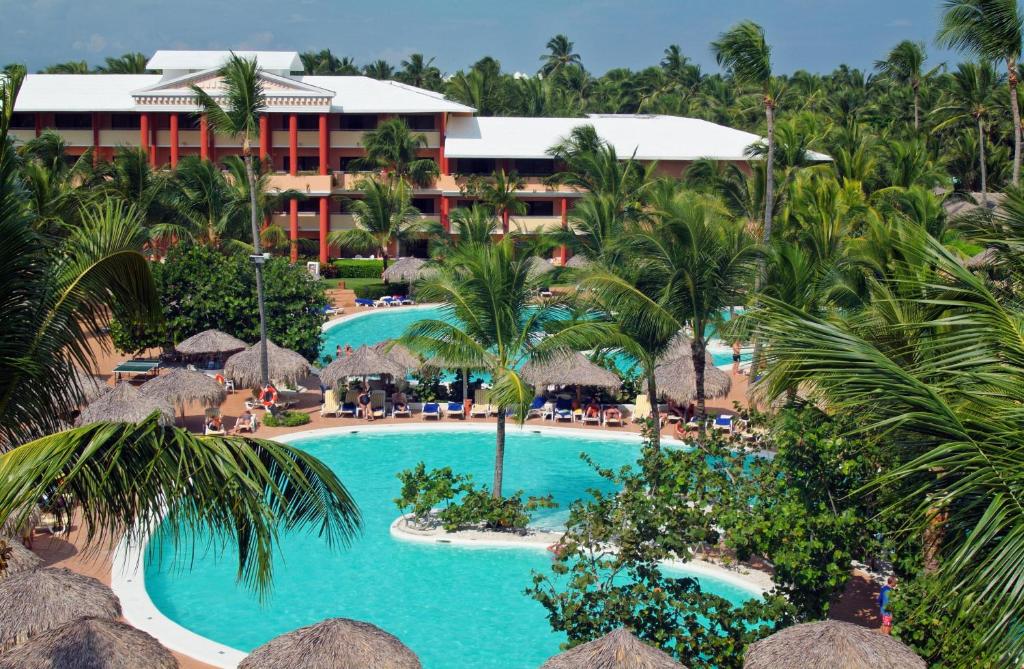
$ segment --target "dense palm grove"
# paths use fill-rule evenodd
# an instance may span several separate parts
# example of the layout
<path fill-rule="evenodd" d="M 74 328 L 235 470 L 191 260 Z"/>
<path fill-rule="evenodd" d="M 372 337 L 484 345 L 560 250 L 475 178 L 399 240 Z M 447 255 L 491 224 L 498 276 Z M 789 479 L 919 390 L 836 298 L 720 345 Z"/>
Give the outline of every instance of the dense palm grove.
<path fill-rule="evenodd" d="M 1024 246 L 1024 191 L 1018 190 L 1020 127 L 1017 84 L 1023 20 L 1015 1 L 948 1 L 938 39 L 969 58 L 958 65 L 930 63 L 923 45 L 903 41 L 881 57 L 872 73 L 842 67 L 827 75 L 773 72 L 769 37 L 756 24 L 742 22 L 710 45 L 723 74 L 704 74 L 674 46 L 650 69 L 591 75 L 565 35 L 551 38 L 538 75 L 509 75 L 490 57 L 448 77 L 418 54 L 396 69 L 382 60 L 362 68 L 327 51 L 302 55 L 307 72 L 391 78 L 439 91 L 489 114 L 665 113 L 697 117 L 758 132 L 767 141 L 751 146 L 752 168 L 697 160 L 681 179 L 656 178 L 652 167 L 627 159 L 584 125 L 549 151 L 563 170 L 554 179 L 588 190 L 569 215 L 573 229 L 527 239 L 508 228 L 517 176 L 500 172 L 471 184 L 480 205 L 452 213 L 452 236 L 418 225 L 409 186 L 431 179 L 429 165 L 415 164 L 416 135 L 395 122 L 371 134 L 368 160 L 387 174 L 364 182 L 356 229 L 331 240 L 351 248 L 384 251 L 393 238 L 429 234 L 438 274 L 420 284 L 421 296 L 445 303 L 466 327 L 427 321 L 410 328 L 402 343 L 457 367 L 489 370 L 500 411 L 493 493 L 500 496 L 505 417 L 523 418 L 533 393 L 517 372 L 523 360 L 544 361 L 569 349 L 628 352 L 657 415 L 657 366 L 670 355 L 690 354 L 697 379 L 695 401 L 704 410 L 703 378 L 709 325 L 755 344 L 752 399 L 779 412 L 751 417 L 765 426 L 777 458 L 752 473 L 730 443 L 700 433 L 694 453 L 662 448 L 657 430 L 634 472 L 607 472 L 625 492 L 573 507 L 566 548 L 553 567 L 561 580 L 538 574 L 529 593 L 547 608 L 553 625 L 577 644 L 623 625 L 695 666 L 741 666 L 744 646 L 761 633 L 751 623 L 767 616 L 784 624 L 823 618 L 850 578 L 850 561 L 887 562 L 904 579 L 893 632 L 935 666 L 1019 666 L 1024 647 L 1024 486 L 1021 390 L 1024 386 L 1024 321 L 1020 300 Z M 0 341 L 0 439 L 9 451 L 0 457 L 0 517 L 6 517 L 68 474 L 50 454 L 63 444 L 94 444 L 95 466 L 107 468 L 111 443 L 173 441 L 188 458 L 223 458 L 182 433 L 141 426 L 100 425 L 44 438 L 78 399 L 75 386 L 43 383 L 89 366 L 84 337 L 97 334 L 107 307 L 141 322 L 158 317 L 141 249 L 160 254 L 170 240 L 228 254 L 253 248 L 249 224 L 276 206 L 241 159 L 227 159 L 226 172 L 189 158 L 171 172 L 150 171 L 142 154 L 124 150 L 111 163 L 67 162 L 58 140 L 46 135 L 15 150 L 3 133 L 0 140 L 0 225 L 4 226 L 5 301 Z M 778 588 L 758 609 L 731 610 L 659 570 L 658 560 L 713 548 L 741 559 L 762 558 L 772 563 Z M 271 540 L 271 524 L 214 480 L 197 478 L 192 488 L 210 486 L 208 504 L 190 506 L 168 470 L 141 507 L 116 507 L 93 518 L 96 528 L 133 528 L 172 487 L 184 518 L 232 527 L 240 514 Z M 321 519 L 325 529 L 346 534 L 352 516 L 339 483 L 315 461 L 283 446 L 262 445 L 253 452 L 276 463 L 298 459 L 311 473 L 303 495 L 270 503 L 290 523 Z M 533 262 L 563 245 L 588 262 L 568 282 L 580 288 L 536 307 Z M 612 540 L 624 549 L 612 559 L 629 583 L 612 583 L 586 559 Z M 73 489 L 82 499 L 120 498 L 115 481 L 98 488 L 99 476 Z M 88 255 L 103 252 L 131 265 L 92 277 Z M 144 450 L 118 462 L 125 479 L 150 463 Z M 958 199 L 991 205 L 952 218 L 946 205 Z M 109 60 L 104 71 L 140 71 L 140 57 Z M 263 551 L 242 568 L 264 577 L 270 570 Z M 78 270 L 91 280 L 88 297 L 68 288 Z M 8 118 L 18 77 L 12 68 L 3 108 Z M 270 247 L 286 243 L 272 225 L 260 234 Z M 745 312 L 726 326 L 720 314 L 740 304 Z M 65 64 L 52 71 L 86 71 L 85 64 Z M 812 162 L 811 150 L 828 154 L 832 161 Z"/>

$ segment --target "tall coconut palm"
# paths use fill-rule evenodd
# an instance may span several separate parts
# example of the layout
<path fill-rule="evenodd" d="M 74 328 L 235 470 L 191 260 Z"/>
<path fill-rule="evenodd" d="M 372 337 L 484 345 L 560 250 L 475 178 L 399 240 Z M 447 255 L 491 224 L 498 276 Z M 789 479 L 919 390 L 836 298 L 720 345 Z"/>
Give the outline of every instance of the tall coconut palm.
<path fill-rule="evenodd" d="M 548 41 L 546 45 L 548 53 L 539 57 L 543 64 L 540 71 L 544 76 L 549 76 L 563 69 L 574 66 L 582 69 L 582 61 L 580 55 L 574 52 L 574 44 L 565 34 L 557 34 Z"/>
<path fill-rule="evenodd" d="M 554 242 L 565 246 L 573 251 L 574 255 L 579 255 L 593 261 L 611 257 L 616 249 L 616 245 L 625 228 L 625 221 L 616 201 L 611 197 L 604 195 L 587 195 L 577 202 L 569 215 L 569 226 L 548 232 Z"/>
<path fill-rule="evenodd" d="M 914 131 L 920 130 L 920 87 L 924 76 L 923 69 L 924 62 L 927 58 L 923 44 L 904 39 L 892 49 L 884 60 L 876 61 L 875 66 L 876 70 L 897 84 L 907 86 L 911 89 L 913 97 L 913 115 Z"/>
<path fill-rule="evenodd" d="M 260 348 L 261 382 L 264 387 L 270 383 L 267 354 L 266 314 L 262 267 L 264 261 L 260 246 L 259 226 L 260 222 L 257 206 L 257 180 L 253 162 L 252 145 L 259 137 L 259 118 L 266 108 L 266 98 L 256 59 L 245 59 L 233 53 L 218 72 L 222 81 L 224 106 L 217 102 L 204 90 L 196 86 L 191 87 L 198 105 L 214 132 L 240 139 L 247 181 L 249 186 L 250 224 L 254 253 L 252 257 L 255 271 L 260 321 Z"/>
<path fill-rule="evenodd" d="M 394 78 L 400 82 L 421 88 L 436 90 L 440 87 L 442 79 L 440 70 L 433 64 L 435 59 L 432 57 L 428 59 L 421 53 L 413 53 L 406 59 L 401 61 L 401 69 Z"/>
<path fill-rule="evenodd" d="M 152 168 L 145 152 L 141 148 L 117 147 L 112 161 L 100 163 L 96 168 L 94 178 L 91 183 L 98 191 L 106 195 L 118 198 L 135 207 L 142 219 L 144 227 L 151 231 L 173 220 L 174 212 L 170 209 L 167 197 L 169 192 L 170 179 L 167 173 Z"/>
<path fill-rule="evenodd" d="M 981 191 L 983 204 L 987 204 L 987 171 L 985 155 L 986 129 L 995 102 L 993 92 L 994 88 L 999 82 L 999 77 L 990 63 L 961 63 L 955 72 L 951 73 L 942 103 L 933 113 L 942 119 L 935 127 L 936 132 L 968 120 L 976 126 L 978 141 L 978 163 L 981 181 Z"/>
<path fill-rule="evenodd" d="M 232 184 L 225 178 L 224 172 L 215 164 L 192 155 L 181 159 L 174 172 L 169 198 L 173 208 L 178 214 L 177 221 L 159 226 L 154 232 L 169 239 L 189 240 L 216 248 L 223 248 L 233 240 L 240 239 L 249 226 L 247 193 L 244 202 L 245 208 L 238 207 L 232 196 L 234 192 Z"/>
<path fill-rule="evenodd" d="M 113 74 L 143 74 L 147 73 L 146 65 L 148 60 L 144 54 L 137 52 L 129 52 L 117 57 L 109 57 L 105 58 L 105 65 L 97 66 L 96 71 L 100 73 Z"/>
<path fill-rule="evenodd" d="M 392 78 L 395 72 L 393 66 L 385 60 L 379 59 L 368 64 L 363 67 L 363 74 L 368 77 L 379 80 L 387 80 Z"/>
<path fill-rule="evenodd" d="M 493 244 L 467 244 L 456 247 L 439 268 L 437 275 L 422 282 L 417 289 L 420 299 L 441 304 L 447 318 L 421 320 L 411 325 L 399 341 L 429 358 L 437 356 L 454 366 L 487 371 L 492 379 L 490 402 L 497 406 L 496 450 L 492 494 L 497 498 L 502 497 L 503 471 L 507 417 L 523 422 L 533 398 L 533 387 L 520 377 L 519 370 L 528 361 L 542 362 L 564 350 L 587 347 L 606 335 L 600 323 L 581 322 L 562 328 L 556 327 L 565 315 L 558 300 L 537 304 L 534 300 L 540 279 L 531 272 L 534 258 L 520 251 L 510 237 Z"/>
<path fill-rule="evenodd" d="M 945 0 L 941 27 L 937 37 L 938 44 L 962 51 L 984 61 L 1003 61 L 1006 66 L 1013 126 L 1014 152 L 1012 184 L 1018 185 L 1020 177 L 1022 139 L 1020 110 L 1017 92 L 1019 81 L 1018 69 L 1024 37 L 1024 16 L 1016 0 Z"/>
<path fill-rule="evenodd" d="M 354 74 L 351 72 L 342 72 L 342 61 L 332 53 L 330 49 L 323 49 L 318 52 L 304 52 L 300 53 L 300 58 L 305 74 L 316 75 Z"/>
<path fill-rule="evenodd" d="M 374 169 L 386 169 L 420 187 L 425 187 L 432 184 L 439 174 L 437 163 L 431 159 L 417 157 L 417 151 L 428 146 L 425 134 L 412 132 L 403 119 L 393 118 L 383 122 L 375 129 L 364 134 L 362 144 L 367 154 L 359 163 Z"/>
<path fill-rule="evenodd" d="M 383 260 L 383 268 L 387 269 L 391 245 L 400 243 L 425 227 L 420 218 L 420 211 L 411 205 L 411 188 L 402 180 L 395 177 L 382 180 L 364 179 L 356 186 L 362 195 L 361 199 L 351 201 L 349 207 L 355 221 L 354 229 L 334 231 L 328 237 L 329 244 L 345 247 L 361 252 L 379 253 Z"/>
<path fill-rule="evenodd" d="M 87 74 L 91 72 L 85 60 L 79 61 L 69 61 L 48 66 L 41 73 L 50 74 Z"/>
<path fill-rule="evenodd" d="M 465 245 L 486 245 L 491 243 L 495 235 L 501 231 L 500 221 L 489 207 L 479 204 L 468 207 L 458 207 L 450 213 L 450 230 L 445 230 L 440 222 L 430 222 L 425 226 L 426 234 L 431 240 L 431 257 L 442 259 L 451 253 L 452 248 Z"/>
<path fill-rule="evenodd" d="M 527 209 L 526 204 L 517 196 L 517 192 L 523 188 L 525 184 L 524 180 L 514 171 L 506 173 L 504 169 L 498 169 L 488 178 L 472 178 L 466 186 L 467 193 L 477 198 L 496 215 L 500 216 L 502 223 L 502 234 L 509 235 L 510 216 L 514 214 L 519 215 L 524 214 Z"/>

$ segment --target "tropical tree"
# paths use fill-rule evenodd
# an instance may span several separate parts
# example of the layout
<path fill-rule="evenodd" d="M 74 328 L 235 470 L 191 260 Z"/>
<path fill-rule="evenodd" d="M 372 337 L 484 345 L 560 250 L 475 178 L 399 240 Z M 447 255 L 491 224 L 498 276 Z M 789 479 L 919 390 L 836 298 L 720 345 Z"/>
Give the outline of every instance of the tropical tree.
<path fill-rule="evenodd" d="M 591 260 L 597 260 L 609 257 L 615 252 L 617 243 L 625 228 L 625 221 L 616 201 L 609 196 L 595 195 L 587 195 L 577 201 L 568 217 L 569 223 L 567 228 L 558 228 L 548 232 L 554 243 L 568 247 L 575 254 Z"/>
<path fill-rule="evenodd" d="M 937 132 L 951 126 L 961 124 L 965 121 L 973 122 L 977 130 L 978 160 L 983 204 L 987 204 L 987 173 L 985 153 L 986 135 L 986 125 L 989 121 L 994 104 L 993 90 L 1000 79 L 990 63 L 961 63 L 956 71 L 950 75 L 942 106 L 936 109 L 933 113 L 943 120 L 934 127 Z"/>
<path fill-rule="evenodd" d="M 383 269 L 387 269 L 391 245 L 400 243 L 424 228 L 419 212 L 411 203 L 411 188 L 402 180 L 395 177 L 381 180 L 364 179 L 356 186 L 363 197 L 349 202 L 349 210 L 355 221 L 354 229 L 333 231 L 328 237 L 328 243 L 364 252 L 379 253 L 383 261 Z"/>
<path fill-rule="evenodd" d="M 258 141 L 260 116 L 266 108 L 266 99 L 256 59 L 245 59 L 233 53 L 218 73 L 222 81 L 225 106 L 221 105 L 204 90 L 196 86 L 192 87 L 197 103 L 213 131 L 240 139 L 249 193 L 250 222 L 260 319 L 260 349 L 261 383 L 264 387 L 270 383 L 267 356 L 266 315 L 262 270 L 263 259 L 260 246 L 259 217 L 257 206 L 257 182 L 251 147 L 254 141 Z"/>
<path fill-rule="evenodd" d="M 431 241 L 431 256 L 440 259 L 446 257 L 454 247 L 466 245 L 486 245 L 491 243 L 494 237 L 501 231 L 500 222 L 490 207 L 475 203 L 472 207 L 460 207 L 453 210 L 449 215 L 450 231 L 445 229 L 439 221 L 428 223 L 425 228 L 427 236 Z"/>
<path fill-rule="evenodd" d="M 392 78 L 395 74 L 394 67 L 385 60 L 380 59 L 368 64 L 363 67 L 363 74 L 368 77 L 379 80 L 387 80 Z"/>
<path fill-rule="evenodd" d="M 498 169 L 488 178 L 473 177 L 469 180 L 464 189 L 467 194 L 477 198 L 496 215 L 500 216 L 502 223 L 502 234 L 509 235 L 510 215 L 514 214 L 519 215 L 524 214 L 527 209 L 526 204 L 518 198 L 517 193 L 524 187 L 525 182 L 516 171 L 506 173 L 504 169 Z"/>
<path fill-rule="evenodd" d="M 144 74 L 148 72 L 146 65 L 148 60 L 144 54 L 137 52 L 129 52 L 117 57 L 109 57 L 105 58 L 105 64 L 95 68 L 98 73 L 113 74 Z"/>
<path fill-rule="evenodd" d="M 1019 80 L 1018 68 L 1024 36 L 1024 16 L 1016 0 L 945 0 L 942 22 L 937 38 L 939 44 L 965 52 L 983 61 L 1003 61 L 1006 66 L 1013 126 L 1014 148 L 1012 183 L 1018 186 L 1020 177 L 1022 132 L 1019 103 L 1017 91 Z"/>
<path fill-rule="evenodd" d="M 358 74 L 358 70 L 351 71 L 346 68 L 346 62 L 351 59 L 340 59 L 332 53 L 330 49 L 323 49 L 317 52 L 304 52 L 300 54 L 300 60 L 302 61 L 304 70 L 307 74 L 314 75 L 325 75 Z"/>
<path fill-rule="evenodd" d="M 574 52 L 574 44 L 565 34 L 557 34 L 548 41 L 546 45 L 548 53 L 539 58 L 544 62 L 539 72 L 545 76 L 549 76 L 563 69 L 574 67 L 582 69 L 582 61 L 580 55 Z"/>
<path fill-rule="evenodd" d="M 438 90 L 442 84 L 441 71 L 433 64 L 435 59 L 432 57 L 428 59 L 422 54 L 414 53 L 401 62 L 401 69 L 395 76 L 396 80 L 406 84 L 431 90 Z"/>
<path fill-rule="evenodd" d="M 41 73 L 50 74 L 87 74 L 91 72 L 85 60 L 79 61 L 69 61 L 52 65 L 45 68 Z"/>
<path fill-rule="evenodd" d="M 367 155 L 359 162 L 374 169 L 387 169 L 421 187 L 429 186 L 439 175 L 438 165 L 433 159 L 417 157 L 417 151 L 427 146 L 426 136 L 422 133 L 413 133 L 403 119 L 393 118 L 383 122 L 375 129 L 365 133 L 362 142 Z"/>
<path fill-rule="evenodd" d="M 913 115 L 914 131 L 920 130 L 920 89 L 923 77 L 927 76 L 921 71 L 927 57 L 923 44 L 904 39 L 892 49 L 884 60 L 876 61 L 875 66 L 876 70 L 896 83 L 910 88 L 913 96 Z"/>
<path fill-rule="evenodd" d="M 160 237 L 160 226 L 174 220 L 174 213 L 170 208 L 168 200 L 170 185 L 170 178 L 167 173 L 152 168 L 146 152 L 139 148 L 117 147 L 112 161 L 98 163 L 90 183 L 100 192 L 107 196 L 117 198 L 133 206 L 138 211 L 145 229 L 155 233 L 151 235 L 157 241 Z"/>

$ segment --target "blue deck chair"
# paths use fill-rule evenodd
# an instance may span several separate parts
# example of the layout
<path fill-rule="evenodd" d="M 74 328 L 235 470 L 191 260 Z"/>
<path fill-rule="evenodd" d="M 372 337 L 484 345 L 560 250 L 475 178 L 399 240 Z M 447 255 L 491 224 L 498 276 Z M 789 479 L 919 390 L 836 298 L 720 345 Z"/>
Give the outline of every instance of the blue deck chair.
<path fill-rule="evenodd" d="M 464 405 L 460 402 L 448 402 L 446 409 L 446 415 L 448 418 L 455 417 L 465 418 Z"/>
<path fill-rule="evenodd" d="M 357 306 L 371 307 L 375 306 L 374 300 L 366 298 L 356 298 L 355 302 Z"/>
<path fill-rule="evenodd" d="M 554 420 L 558 421 L 562 420 L 567 421 L 572 421 L 573 414 L 572 411 L 572 402 L 568 399 L 560 399 L 557 400 L 554 412 Z"/>
<path fill-rule="evenodd" d="M 537 396 L 533 401 L 527 413 L 527 419 L 533 417 L 543 417 L 543 410 L 547 401 L 545 397 L 541 396 Z"/>
<path fill-rule="evenodd" d="M 430 402 L 423 405 L 422 414 L 422 419 L 424 420 L 428 418 L 441 419 L 441 414 L 439 404 L 434 402 Z"/>

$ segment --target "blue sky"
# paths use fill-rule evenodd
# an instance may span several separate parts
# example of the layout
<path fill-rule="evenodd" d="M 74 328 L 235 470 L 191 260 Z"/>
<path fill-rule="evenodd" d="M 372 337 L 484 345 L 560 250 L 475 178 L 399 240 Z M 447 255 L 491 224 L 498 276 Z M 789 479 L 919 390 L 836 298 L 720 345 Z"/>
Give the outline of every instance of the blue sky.
<path fill-rule="evenodd" d="M 376 2 L 333 0 L 0 0 L 0 63 L 24 62 L 32 71 L 52 62 L 83 59 L 94 65 L 104 57 L 135 49 L 149 55 L 157 48 L 209 49 L 232 48 L 302 50 L 330 47 L 336 54 L 353 56 L 360 63 L 384 57 L 396 64 L 409 53 L 421 52 L 434 57 L 442 71 L 452 72 L 486 54 L 499 58 L 506 70 L 535 72 L 548 37 L 562 31 L 570 36 L 588 69 L 599 74 L 614 66 L 640 68 L 658 62 L 666 45 L 676 43 L 708 72 L 717 70 L 707 44 L 739 19 L 749 18 L 763 24 L 774 47 L 775 70 L 783 73 L 799 69 L 828 72 L 840 63 L 866 68 L 904 37 L 926 42 L 933 63 L 956 58 L 932 45 L 940 12 L 940 0 L 595 0 L 580 3 L 560 0 L 476 1 L 472 0 L 399 0 Z"/>

